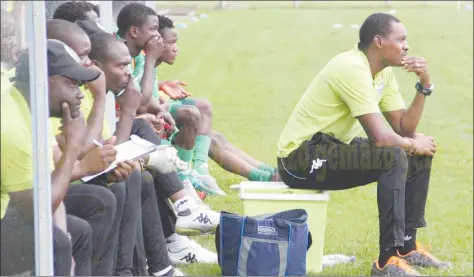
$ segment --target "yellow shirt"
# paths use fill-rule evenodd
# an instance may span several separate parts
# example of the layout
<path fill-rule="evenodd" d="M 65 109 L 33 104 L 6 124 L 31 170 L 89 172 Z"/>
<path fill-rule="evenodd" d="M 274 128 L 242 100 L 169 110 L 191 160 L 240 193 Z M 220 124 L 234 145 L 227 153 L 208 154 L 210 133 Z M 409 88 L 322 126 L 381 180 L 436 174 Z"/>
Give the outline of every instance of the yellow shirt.
<path fill-rule="evenodd" d="M 82 100 L 81 105 L 81 109 L 83 112 L 86 119 L 89 117 L 92 110 L 94 99 L 93 101 L 92 93 L 83 86 L 80 88 L 84 95 L 84 97 Z M 54 137 L 58 134 L 60 133 L 59 129 L 61 125 L 60 119 L 56 118 L 50 118 L 51 128 L 53 138 Z M 106 119 L 105 120 L 105 116 L 104 119 L 102 131 L 102 136 L 104 139 L 108 139 L 111 135 L 110 129 Z"/>
<path fill-rule="evenodd" d="M 0 183 L 1 199 L 1 218 L 3 218 L 10 200 L 9 193 L 24 190 L 31 189 L 33 184 L 32 144 L 32 138 L 31 115 L 27 102 L 16 88 L 12 86 L 9 92 L 2 93 L 1 98 L 1 179 Z"/>
<path fill-rule="evenodd" d="M 373 79 L 368 61 L 364 53 L 356 48 L 336 56 L 319 72 L 295 107 L 279 138 L 277 156 L 281 158 L 285 158 L 305 141 L 309 139 L 317 132 L 322 132 L 330 135 L 346 143 L 350 143 L 363 129 L 356 117 L 366 114 L 386 112 L 405 108 L 405 103 L 398 90 L 398 85 L 391 67 L 386 68 L 380 72 Z"/>

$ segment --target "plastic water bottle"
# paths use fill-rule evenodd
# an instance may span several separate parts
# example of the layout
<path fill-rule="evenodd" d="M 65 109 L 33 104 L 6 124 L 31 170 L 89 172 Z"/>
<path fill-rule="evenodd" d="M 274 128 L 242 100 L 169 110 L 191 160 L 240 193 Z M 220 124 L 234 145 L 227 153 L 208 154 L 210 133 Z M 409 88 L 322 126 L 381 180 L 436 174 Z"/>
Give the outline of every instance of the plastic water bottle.
<path fill-rule="evenodd" d="M 323 269 L 329 267 L 333 266 L 337 264 L 349 263 L 357 261 L 355 256 L 348 256 L 341 254 L 334 254 L 332 255 L 327 255 L 323 256 L 322 261 L 322 265 Z"/>

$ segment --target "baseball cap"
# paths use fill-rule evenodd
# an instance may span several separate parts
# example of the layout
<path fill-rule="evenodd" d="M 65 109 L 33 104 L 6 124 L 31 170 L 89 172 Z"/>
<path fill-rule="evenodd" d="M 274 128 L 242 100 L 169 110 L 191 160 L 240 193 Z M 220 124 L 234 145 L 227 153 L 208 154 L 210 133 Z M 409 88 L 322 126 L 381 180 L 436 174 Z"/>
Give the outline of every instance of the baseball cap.
<path fill-rule="evenodd" d="M 89 36 L 90 36 L 96 33 L 101 33 L 103 32 L 108 33 L 100 24 L 92 20 L 86 19 L 88 20 L 81 20 L 74 22 Z M 127 40 L 120 38 L 119 38 L 123 43 L 127 42 Z"/>
<path fill-rule="evenodd" d="M 74 50 L 62 42 L 58 40 L 48 39 L 47 42 L 48 66 L 48 76 L 59 75 L 64 76 L 70 78 L 74 80 L 88 82 L 92 81 L 96 79 L 100 76 L 101 72 L 93 69 L 87 68 L 81 65 L 81 60 Z"/>
<path fill-rule="evenodd" d="M 93 81 L 100 76 L 101 72 L 93 69 L 87 68 L 81 65 L 79 56 L 77 55 L 75 51 L 61 41 L 53 39 L 47 39 L 47 60 L 48 76 L 59 75 L 75 80 L 85 82 Z M 29 82 L 29 59 L 28 50 L 26 49 L 20 56 L 16 69 L 16 75 L 15 80 L 17 81 Z"/>
<path fill-rule="evenodd" d="M 98 23 L 92 20 L 79 20 L 75 22 L 75 23 L 84 30 L 87 35 L 89 36 L 95 33 L 106 32 L 104 28 Z"/>

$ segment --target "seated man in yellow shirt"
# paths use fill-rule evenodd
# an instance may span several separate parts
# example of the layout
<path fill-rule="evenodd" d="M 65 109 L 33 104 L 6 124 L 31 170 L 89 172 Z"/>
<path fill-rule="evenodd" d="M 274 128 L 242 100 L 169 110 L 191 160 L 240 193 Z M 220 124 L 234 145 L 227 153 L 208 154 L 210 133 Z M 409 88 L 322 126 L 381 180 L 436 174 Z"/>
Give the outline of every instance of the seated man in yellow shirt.
<path fill-rule="evenodd" d="M 15 82 L 9 93 L 2 94 L 1 165 L 1 213 L 2 275 L 9 275 L 34 270 L 34 254 L 29 257 L 34 247 L 33 186 L 33 175 L 32 124 L 29 106 L 30 94 L 28 52 L 26 51 L 19 59 L 16 70 Z M 53 213 L 57 211 L 66 193 L 76 160 L 84 142 L 85 122 L 77 104 L 75 92 L 79 91 L 77 86 L 79 82 L 90 81 L 98 77 L 99 72 L 81 67 L 67 52 L 63 46 L 49 41 L 47 45 L 48 54 L 49 98 L 54 100 L 50 101 L 50 117 L 62 117 L 64 134 L 66 141 L 64 154 L 51 174 L 52 209 Z M 53 230 L 54 252 L 55 256 L 54 265 L 56 275 L 69 275 L 71 271 L 72 255 L 76 263 L 75 270 L 76 275 L 90 275 L 91 253 L 91 244 L 90 227 L 88 223 L 74 216 L 68 216 L 67 221 L 67 234 L 55 224 Z M 51 160 L 50 169 L 54 167 Z"/>
<path fill-rule="evenodd" d="M 70 187 L 66 195 L 65 204 L 68 214 L 72 214 L 87 220 L 91 224 L 93 240 L 93 271 L 94 275 L 116 275 L 131 274 L 133 263 L 132 256 L 138 221 L 138 216 L 140 212 L 140 190 L 141 176 L 139 171 L 135 167 L 134 162 L 130 161 L 124 163 L 120 163 L 114 171 L 89 181 L 87 185 L 74 185 Z M 81 150 L 80 161 L 79 165 L 90 166 L 100 161 L 101 157 L 96 156 L 96 160 L 86 155 L 91 148 L 99 151 L 104 147 L 97 148 L 92 140 L 102 141 L 103 130 L 107 127 L 102 125 L 104 120 L 106 87 L 105 86 L 105 73 L 99 78 L 80 87 L 81 95 L 81 111 L 85 102 L 87 122 L 86 139 L 85 145 Z M 75 24 L 64 20 L 55 19 L 47 22 L 47 35 L 49 39 L 54 39 L 62 43 L 76 55 L 79 63 L 84 67 L 94 68 L 99 71 L 97 67 L 92 66 L 88 55 L 91 49 L 90 40 L 81 28 Z M 83 212 L 84 203 L 78 202 L 78 194 L 82 193 L 84 202 L 91 206 L 98 201 L 84 199 L 90 194 L 84 192 L 84 186 L 97 187 L 89 184 L 99 185 L 113 193 L 115 197 L 115 216 L 100 222 L 94 222 L 94 218 Z M 51 119 L 52 130 L 51 137 L 56 136 L 59 145 L 54 148 L 54 156 L 56 161 L 65 153 L 61 151 L 64 137 L 60 132 L 60 122 L 56 119 Z M 76 182 L 82 177 L 100 172 L 88 172 L 77 166 L 70 182 Z M 112 139 L 107 138 L 106 147 L 111 146 L 116 143 L 116 136 Z M 106 222 L 110 223 L 107 228 L 102 225 Z M 121 140 L 125 137 L 122 131 Z M 94 98 L 94 103 L 89 101 Z M 109 136 L 108 132 L 104 133 Z"/>
<path fill-rule="evenodd" d="M 8 91 L 10 90 L 7 87 L 11 85 L 11 78 L 15 76 L 15 65 L 17 61 L 19 52 L 18 37 L 16 29 L 17 27 L 14 18 L 11 14 L 1 9 L 1 28 L 2 32 L 0 33 L 1 39 L 1 84 L 2 88 L 1 93 Z"/>
<path fill-rule="evenodd" d="M 378 181 L 377 199 L 379 211 L 380 239 L 380 253 L 378 261 L 373 263 L 371 275 L 418 275 L 411 265 L 426 267 L 446 267 L 450 264 L 441 262 L 420 248 L 416 238 L 416 229 L 427 226 L 424 216 L 433 155 L 436 151 L 436 144 L 433 138 L 415 132 L 422 113 L 425 100 L 433 90 L 426 61 L 422 58 L 408 56 L 407 30 L 396 17 L 383 13 L 369 15 L 360 28 L 358 46 L 354 49 L 337 55 L 319 72 L 295 107 L 278 141 L 278 167 L 281 178 L 289 187 L 324 190 L 344 190 Z M 409 72 L 414 72 L 419 78 L 414 99 L 411 106 L 407 109 L 399 91 L 393 70 L 393 66 L 403 66 Z M 363 130 L 369 139 L 357 137 Z M 384 115 L 390 125 L 389 129 L 383 120 Z"/>

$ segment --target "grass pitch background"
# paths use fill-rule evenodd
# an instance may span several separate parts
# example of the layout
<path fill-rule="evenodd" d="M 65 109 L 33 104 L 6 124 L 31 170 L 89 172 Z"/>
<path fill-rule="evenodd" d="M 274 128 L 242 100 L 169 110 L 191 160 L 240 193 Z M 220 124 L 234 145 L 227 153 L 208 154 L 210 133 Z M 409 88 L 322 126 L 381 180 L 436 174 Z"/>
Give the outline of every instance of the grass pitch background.
<path fill-rule="evenodd" d="M 456 9 L 456 3 L 429 2 L 426 6 L 422 3 L 392 2 L 391 8 L 380 1 L 365 3 L 350 2 L 333 4 L 324 2 L 301 2 L 300 9 L 293 9 L 289 1 L 278 3 L 253 3 L 246 7 L 240 3 L 239 7 L 216 11 L 212 9 L 217 1 L 201 2 L 198 8 L 210 16 L 197 22 L 186 21 L 188 29 L 180 29 L 180 54 L 174 66 L 160 66 L 159 80 L 180 79 L 186 81 L 194 97 L 209 99 L 213 105 L 214 117 L 213 128 L 223 133 L 230 141 L 256 158 L 274 165 L 277 139 L 296 102 L 317 73 L 333 56 L 354 46 L 358 39 L 358 30 L 349 28 L 350 24 L 361 24 L 370 13 L 396 9 L 396 15 L 407 26 L 410 55 L 420 55 L 428 60 L 436 91 L 427 99 L 424 114 L 417 131 L 437 137 L 438 152 L 434 160 L 426 214 L 428 227 L 418 232 L 419 241 L 428 246 L 438 258 L 454 262 L 454 268 L 445 271 L 421 270 L 426 275 L 473 275 L 473 182 L 472 178 L 473 128 L 473 12 L 465 9 L 463 0 L 461 12 Z M 372 261 L 378 257 L 378 226 L 376 196 L 376 184 L 331 194 L 325 240 L 325 254 L 340 253 L 356 255 L 357 263 L 327 269 L 318 275 L 369 275 Z M 205 201 L 215 209 L 241 213 L 241 205 L 237 193 L 227 190 L 229 186 L 244 179 L 226 172 L 211 162 L 211 171 L 225 191 L 230 195 L 226 198 L 210 197 Z M 395 68 L 400 89 L 408 105 L 414 97 L 416 76 Z M 181 267 L 185 273 L 191 275 L 221 275 L 218 265 L 192 265 Z M 192 237 L 214 250 L 214 235 Z M 177 1 L 171 5 L 188 5 L 188 1 Z M 335 30 L 332 26 L 338 22 L 343 28 Z"/>

